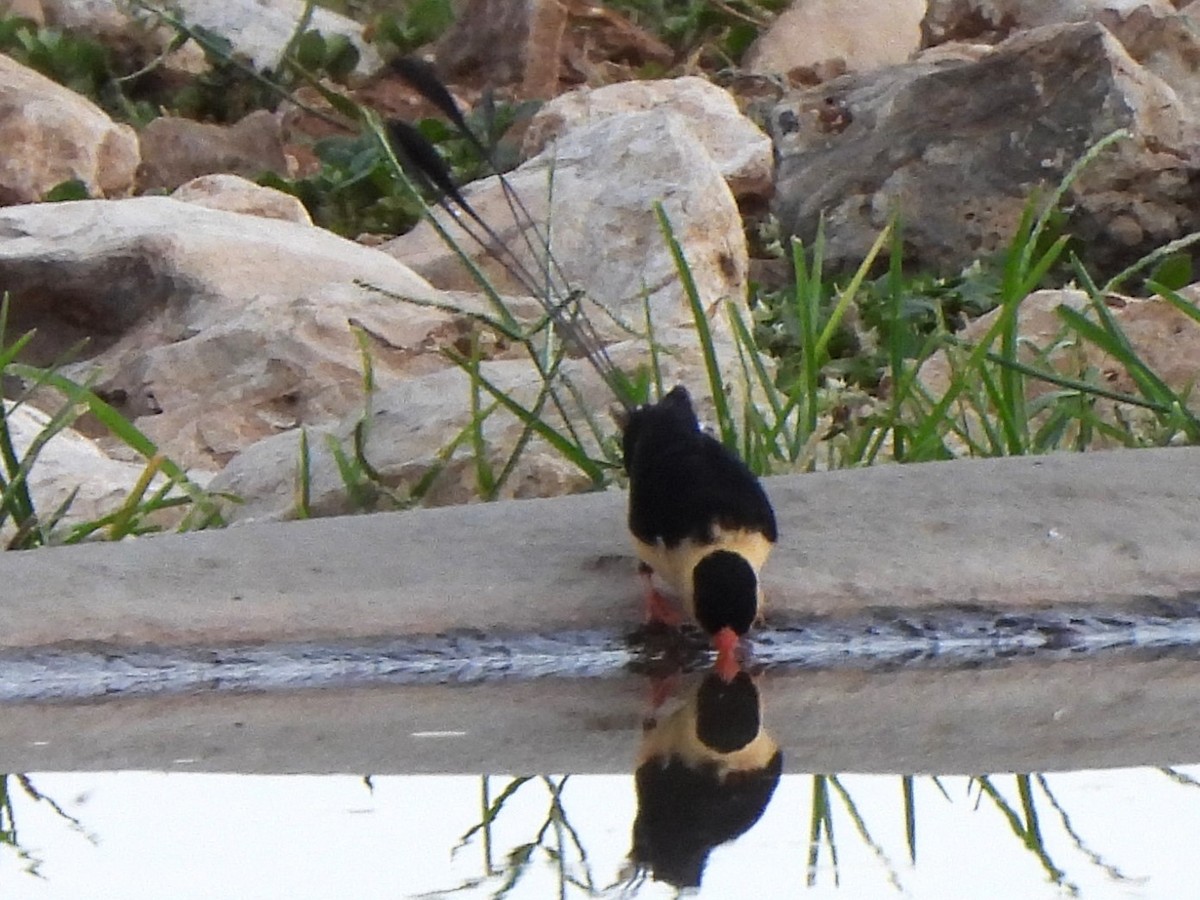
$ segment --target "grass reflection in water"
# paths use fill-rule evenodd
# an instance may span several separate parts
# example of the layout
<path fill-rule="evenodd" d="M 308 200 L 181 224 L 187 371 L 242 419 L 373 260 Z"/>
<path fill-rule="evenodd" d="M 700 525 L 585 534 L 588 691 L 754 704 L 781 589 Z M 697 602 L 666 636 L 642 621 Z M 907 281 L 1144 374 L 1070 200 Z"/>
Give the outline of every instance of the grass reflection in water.
<path fill-rule="evenodd" d="M 0 805 L 0 891 L 15 897 L 78 897 L 79 884 L 111 883 L 123 898 L 227 896 L 232 885 L 260 885 L 240 896 L 320 897 L 339 884 L 359 897 L 673 897 L 680 888 L 661 880 L 673 870 L 635 865 L 637 791 L 630 776 L 380 776 L 369 792 L 352 776 L 248 776 L 133 773 L 48 774 L 4 777 Z M 1189 767 L 982 776 L 784 775 L 757 823 L 707 854 L 699 896 L 735 897 L 752 888 L 755 896 L 860 897 L 1186 897 L 1190 874 L 1188 840 L 1200 821 L 1196 770 Z"/>

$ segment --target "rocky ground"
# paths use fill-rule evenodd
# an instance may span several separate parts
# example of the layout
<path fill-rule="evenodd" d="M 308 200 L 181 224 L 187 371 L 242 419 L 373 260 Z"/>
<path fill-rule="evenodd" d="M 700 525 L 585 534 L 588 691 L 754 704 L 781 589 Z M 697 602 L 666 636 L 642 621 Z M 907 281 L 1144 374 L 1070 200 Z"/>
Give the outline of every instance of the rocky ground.
<path fill-rule="evenodd" d="M 1200 81 L 1200 3 L 1009 0 L 934 0 L 885 4 L 845 0 L 798 4 L 768 25 L 734 68 L 702 43 L 681 53 L 630 14 L 581 4 L 472 2 L 442 39 L 417 51 L 436 62 L 466 109 L 493 87 L 511 102 L 547 101 L 507 136 L 521 163 L 509 176 L 537 222 L 553 227 L 555 257 L 570 284 L 585 290 L 617 362 L 644 362 L 647 342 L 629 336 L 650 318 L 670 378 L 705 385 L 692 314 L 652 208 L 662 202 L 709 310 L 718 357 L 735 373 L 737 351 L 722 304 L 746 305 L 750 284 L 779 277 L 748 224 L 773 216 L 781 233 L 811 243 L 822 219 L 830 268 L 852 271 L 895 212 L 903 218 L 905 260 L 914 270 L 952 274 L 1004 248 L 1031 196 L 1052 191 L 1089 146 L 1120 128 L 1129 134 L 1093 162 L 1063 198 L 1067 225 L 1085 264 L 1110 273 L 1200 228 Z M 475 498 L 479 453 L 501 467 L 524 430 L 516 419 L 491 415 L 475 445 L 459 440 L 471 421 L 471 377 L 442 353 L 447 347 L 476 354 L 480 373 L 518 402 L 532 404 L 542 383 L 525 355 L 478 325 L 490 303 L 427 222 L 405 235 L 353 233 L 295 186 L 324 172 L 313 139 L 339 133 L 326 97 L 309 85 L 291 89 L 307 109 L 279 100 L 227 123 L 173 115 L 119 121 L 94 102 L 11 57 L 0 55 L 0 284 L 11 296 L 10 334 L 37 328 L 26 359 L 47 364 L 82 337 L 89 343 L 64 371 L 85 380 L 170 456 L 216 488 L 241 497 L 230 518 L 293 517 L 302 428 L 308 431 L 311 512 L 330 515 L 351 509 L 339 454 L 369 420 L 365 454 L 380 483 L 401 499 L 420 483 L 430 505 Z M 193 40 L 172 46 L 181 32 L 124 3 L 0 2 L 48 28 L 75 29 L 141 60 L 172 50 L 152 71 L 159 80 L 187 86 L 211 66 Z M 304 8 L 298 0 L 179 7 L 187 26 L 222 35 L 257 69 L 276 69 Z M 333 87 L 389 117 L 422 118 L 431 110 L 387 69 L 373 18 L 357 22 L 321 9 L 310 24 L 324 35 L 341 34 L 360 51 L 353 71 Z M 141 474 L 94 422 L 55 440 L 72 461 L 49 467 L 38 489 L 64 496 L 63 471 L 85 479 L 75 512 L 95 516 Z M 1132 321 L 1183 391 L 1195 375 L 1196 331 L 1186 316 L 1160 300 L 1113 299 L 1113 315 Z M 542 496 L 584 489 L 595 481 L 534 437 L 500 495 Z M 468 197 L 516 248 L 525 246 L 494 179 L 471 185 Z M 600 415 L 609 401 L 580 360 L 569 360 L 582 406 Z M 374 390 L 368 406 L 363 390 L 363 347 L 372 359 Z M 512 308 L 527 324 L 540 318 L 538 305 L 514 299 Z M 42 202 L 71 182 L 87 200 Z M 495 272 L 501 292 L 524 293 Z M 1064 299 L 1049 293 L 1028 314 Z"/>

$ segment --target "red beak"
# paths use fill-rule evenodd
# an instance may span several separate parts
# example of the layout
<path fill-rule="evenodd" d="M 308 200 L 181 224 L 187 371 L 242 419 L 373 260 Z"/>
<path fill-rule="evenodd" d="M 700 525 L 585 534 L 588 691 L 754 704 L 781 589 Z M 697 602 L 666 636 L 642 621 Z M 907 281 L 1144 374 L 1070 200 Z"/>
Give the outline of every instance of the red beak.
<path fill-rule="evenodd" d="M 713 636 L 713 644 L 717 651 L 717 659 L 714 668 L 719 677 L 726 683 L 731 682 L 741 670 L 736 654 L 739 643 L 739 639 L 736 633 L 729 627 L 724 627 Z"/>

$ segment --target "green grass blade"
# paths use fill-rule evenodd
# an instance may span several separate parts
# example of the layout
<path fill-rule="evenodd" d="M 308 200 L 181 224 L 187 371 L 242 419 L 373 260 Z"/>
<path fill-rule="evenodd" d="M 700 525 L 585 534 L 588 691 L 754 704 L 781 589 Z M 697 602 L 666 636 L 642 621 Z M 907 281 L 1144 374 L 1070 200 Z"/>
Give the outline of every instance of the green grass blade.
<path fill-rule="evenodd" d="M 689 303 L 701 348 L 712 395 L 719 433 L 723 444 L 730 449 L 736 451 L 738 443 L 736 429 L 729 405 L 706 311 L 692 272 L 661 202 L 655 202 L 655 213 Z"/>
<path fill-rule="evenodd" d="M 503 392 L 481 372 L 475 376 L 480 384 L 498 403 L 512 414 L 520 421 L 530 427 L 565 459 L 577 467 L 598 486 L 605 480 L 602 468 L 590 457 L 579 443 L 569 440 L 550 426 L 544 421 Z M 467 373 L 471 377 L 468 361 L 459 354 L 446 350 L 447 357 Z"/>
<path fill-rule="evenodd" d="M 312 463 L 310 445 L 307 427 L 301 427 L 299 434 L 299 459 L 297 468 L 296 487 L 296 501 L 294 505 L 294 516 L 298 519 L 307 519 L 312 517 L 311 499 L 312 487 Z"/>
<path fill-rule="evenodd" d="M 1065 306 L 1059 306 L 1056 311 L 1060 318 L 1083 339 L 1108 355 L 1125 368 L 1145 398 L 1157 407 L 1166 410 L 1174 410 L 1180 403 L 1179 398 L 1169 386 L 1140 359 L 1101 299 L 1092 305 L 1100 320 L 1099 324 L 1090 320 L 1078 311 Z"/>
<path fill-rule="evenodd" d="M 469 380 L 469 392 L 470 402 L 469 409 L 471 426 L 471 446 L 475 465 L 476 487 L 478 495 L 484 500 L 494 500 L 497 487 L 495 475 L 488 460 L 487 444 L 483 431 L 484 416 L 481 411 L 482 386 L 480 382 L 481 376 L 478 342 L 473 340 L 471 356 L 463 358 L 467 364 L 466 370 Z M 535 411 L 532 416 L 537 417 Z"/>
<path fill-rule="evenodd" d="M 59 373 L 21 364 L 13 364 L 9 370 L 20 377 L 42 381 L 63 393 L 72 404 L 80 404 L 119 441 L 148 460 L 160 454 L 157 445 L 120 413 L 86 387 L 75 382 Z M 179 465 L 164 456 L 160 469 L 178 485 L 192 501 L 203 520 L 211 524 L 224 524 L 214 496 L 193 482 Z"/>
<path fill-rule="evenodd" d="M 119 540 L 133 532 L 142 513 L 142 501 L 153 479 L 160 469 L 164 458 L 160 454 L 150 459 L 123 502 L 113 515 L 108 530 L 110 540 Z"/>
<path fill-rule="evenodd" d="M 1176 291 L 1165 287 L 1154 282 L 1147 282 L 1147 287 L 1182 314 L 1197 324 L 1200 324 L 1200 308 L 1193 302 L 1184 297 Z"/>
<path fill-rule="evenodd" d="M 525 784 L 533 780 L 533 776 L 520 776 L 512 779 L 509 783 L 486 810 L 479 823 L 473 826 L 459 838 L 459 843 L 452 849 L 452 855 L 467 844 L 475 834 L 490 827 L 502 809 L 505 803 Z"/>
<path fill-rule="evenodd" d="M 796 286 L 794 296 L 796 316 L 802 353 L 802 369 L 800 393 L 802 400 L 802 439 L 806 440 L 817 431 L 819 408 L 819 375 L 821 362 L 815 350 L 819 339 L 818 326 L 822 296 L 822 274 L 825 242 L 823 217 L 818 223 L 818 228 L 813 247 L 813 260 L 811 268 L 806 263 L 805 248 L 800 241 L 792 239 L 792 261 Z"/>
<path fill-rule="evenodd" d="M 1034 379 L 1079 393 L 1141 407 L 1165 414 L 1171 411 L 1172 406 L 1154 400 L 1111 390 L 1093 383 L 1061 375 L 1052 370 L 1036 367 L 1020 362 L 1011 362 L 998 354 L 987 352 L 984 357 L 1002 367 L 1011 367 Z M 1059 307 L 1062 316 L 1072 327 L 1076 326 L 1075 316 L 1079 313 L 1068 307 Z M 1081 317 L 1085 327 L 1094 327 L 1090 321 Z M 965 342 L 962 346 L 971 347 Z"/>
<path fill-rule="evenodd" d="M 642 297 L 643 316 L 649 349 L 651 362 L 650 373 L 653 386 L 655 399 L 660 399 L 665 395 L 660 347 L 654 336 L 649 293 L 644 291 Z"/>
<path fill-rule="evenodd" d="M 890 239 L 894 223 L 890 222 L 879 233 L 868 252 L 845 288 L 841 291 L 836 304 L 825 326 L 817 340 L 813 353 L 819 366 L 825 362 L 829 343 L 861 287 L 863 282 L 873 266 L 876 258 Z"/>
<path fill-rule="evenodd" d="M 1151 269 L 1162 260 L 1188 249 L 1200 241 L 1200 232 L 1193 232 L 1157 248 L 1111 278 L 1104 284 L 1103 292 L 1110 293 L 1119 291 L 1124 283 L 1138 273 Z"/>
<path fill-rule="evenodd" d="M 909 853 L 910 862 L 915 865 L 917 861 L 916 818 L 915 807 L 914 778 L 911 774 L 901 777 L 906 843 Z"/>

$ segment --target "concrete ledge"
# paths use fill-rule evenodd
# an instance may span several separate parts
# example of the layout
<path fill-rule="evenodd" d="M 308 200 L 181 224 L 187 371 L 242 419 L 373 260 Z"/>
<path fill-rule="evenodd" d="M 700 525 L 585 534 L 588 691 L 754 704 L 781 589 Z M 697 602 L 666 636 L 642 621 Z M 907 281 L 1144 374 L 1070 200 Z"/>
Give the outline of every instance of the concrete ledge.
<path fill-rule="evenodd" d="M 0 632 L 0 649 L 58 646 L 74 641 L 97 645 L 223 645 L 291 640 L 350 640 L 478 627 L 515 633 L 634 625 L 640 616 L 633 562 L 624 528 L 624 495 L 612 493 L 281 524 L 247 525 L 220 531 L 0 555 L 5 627 Z M 1184 448 L 894 466 L 769 479 L 767 486 L 780 518 L 781 541 L 765 571 L 770 612 L 849 616 L 877 606 L 913 610 L 969 602 L 1000 609 L 1064 603 L 1125 603 L 1141 595 L 1170 596 L 1200 588 L 1200 449 Z"/>
<path fill-rule="evenodd" d="M 624 497 L 606 494 L 279 525 L 0 555 L 4 629 L 0 631 L 0 674 L 26 651 L 82 647 L 118 658 L 146 643 L 169 649 L 308 641 L 353 642 L 466 628 L 513 634 L 593 628 L 617 633 L 637 622 L 640 611 L 624 529 Z M 773 617 L 804 614 L 851 619 L 882 608 L 904 617 L 969 602 L 997 611 L 1079 603 L 1116 610 L 1200 589 L 1200 450 L 1183 449 L 932 464 L 788 477 L 768 481 L 784 536 L 766 571 Z M 4 704 L 0 771 L 152 769 L 257 772 L 438 772 L 629 771 L 637 751 L 646 690 L 643 678 L 619 677 L 247 693 L 207 692 L 97 701 Z M 1190 762 L 1199 738 L 1200 661 L 1124 652 L 1102 658 L 991 664 L 969 669 L 915 668 L 769 673 L 763 677 L 764 720 L 782 747 L 790 771 L 991 772 Z"/>

